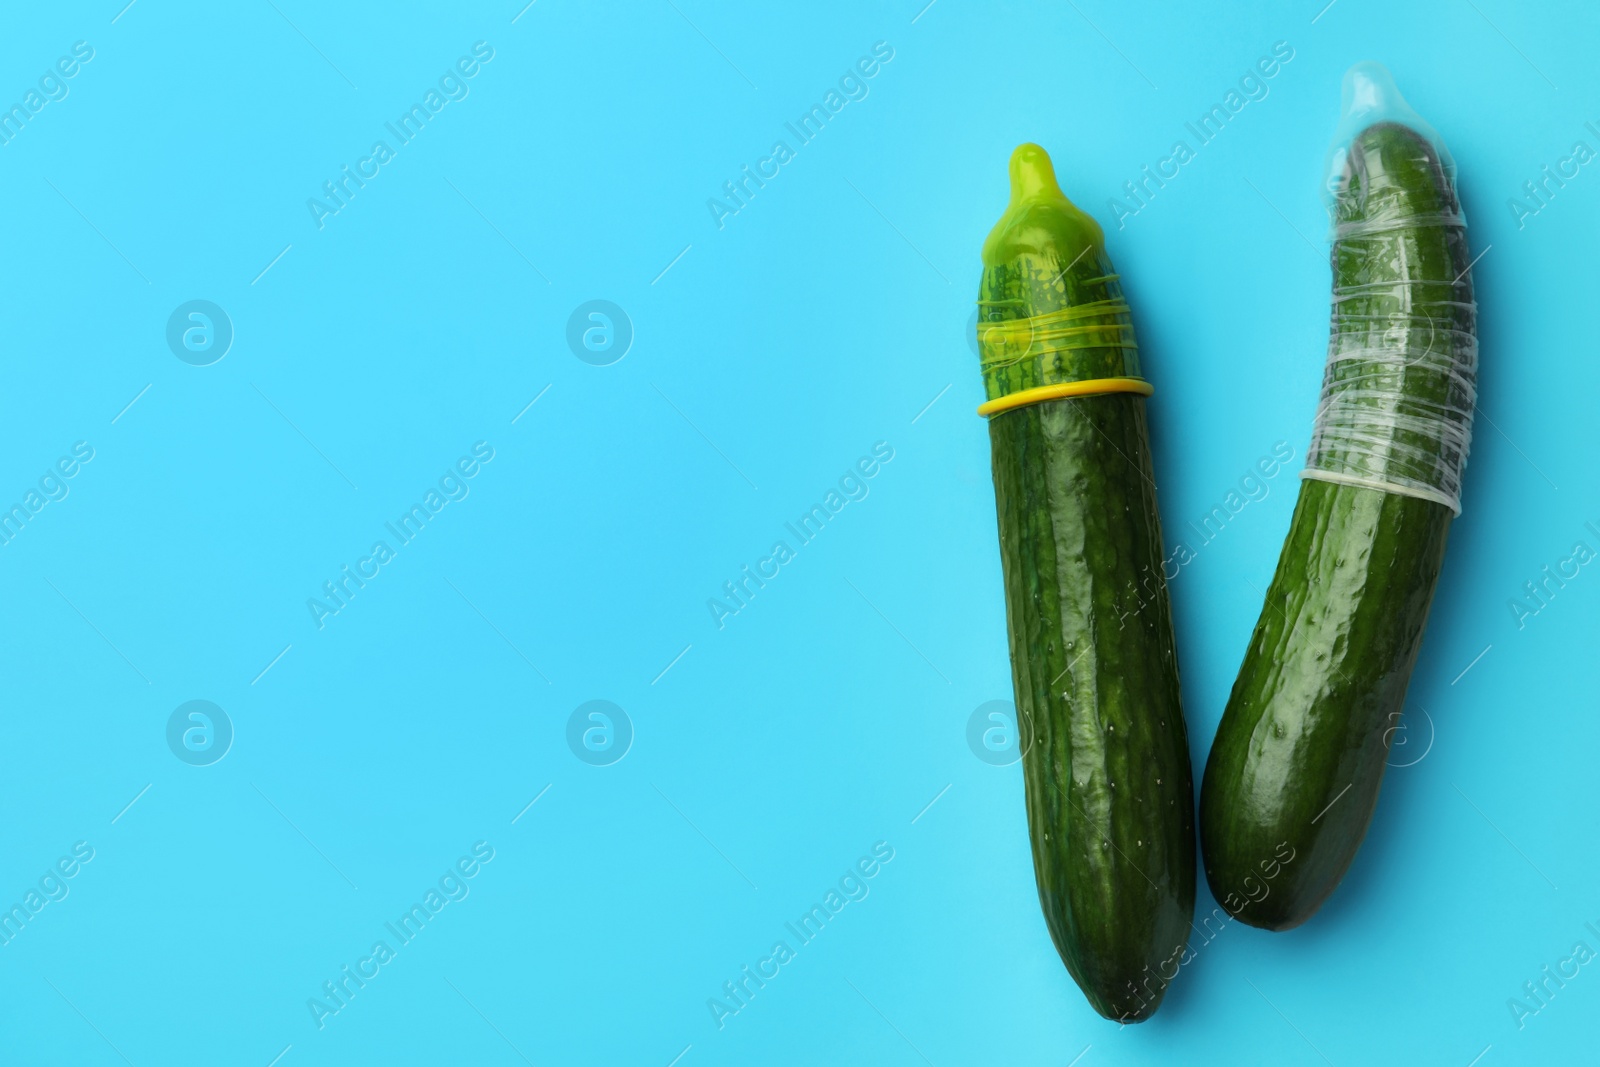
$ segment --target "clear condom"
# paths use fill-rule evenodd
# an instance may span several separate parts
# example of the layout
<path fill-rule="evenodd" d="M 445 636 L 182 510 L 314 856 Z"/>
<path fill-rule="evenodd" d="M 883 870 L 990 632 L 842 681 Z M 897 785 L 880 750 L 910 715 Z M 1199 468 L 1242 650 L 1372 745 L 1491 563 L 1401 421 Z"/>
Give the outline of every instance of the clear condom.
<path fill-rule="evenodd" d="M 1465 221 L 1455 189 L 1455 164 L 1437 134 L 1404 100 L 1384 66 L 1361 62 L 1345 75 L 1341 119 L 1328 158 L 1324 190 L 1332 221 L 1334 284 L 1329 347 L 1323 387 L 1303 478 L 1355 485 L 1435 501 L 1460 514 L 1461 484 L 1470 448 L 1478 356 L 1475 303 L 1469 266 L 1452 278 L 1456 264 L 1467 264 Z M 1381 155 L 1373 147 L 1375 127 L 1405 127 L 1412 135 L 1389 140 L 1404 147 L 1399 158 Z M 1433 195 L 1397 192 L 1406 175 L 1428 178 L 1422 184 Z M 1368 173 L 1375 165 L 1389 168 L 1387 173 Z"/>

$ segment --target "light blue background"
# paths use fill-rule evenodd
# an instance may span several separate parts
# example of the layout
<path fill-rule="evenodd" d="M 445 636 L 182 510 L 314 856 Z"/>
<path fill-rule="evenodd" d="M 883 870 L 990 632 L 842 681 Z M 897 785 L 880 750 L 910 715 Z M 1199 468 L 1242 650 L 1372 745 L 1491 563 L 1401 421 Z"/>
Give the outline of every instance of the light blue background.
<path fill-rule="evenodd" d="M 1506 1002 L 1600 923 L 1595 642 L 1600 578 L 1587 566 L 1520 629 L 1508 603 L 1581 540 L 1599 550 L 1593 318 L 1600 170 L 1590 163 L 1520 228 L 1506 202 L 1600 123 L 1597 15 L 1574 0 L 1523 8 L 1502 0 L 1164 5 L 909 2 L 762 6 L 707 2 L 342 5 L 107 0 L 13 10 L 0 43 L 0 101 L 18 100 L 79 39 L 95 56 L 0 152 L 5 348 L 0 394 L 0 504 L 16 501 L 80 439 L 95 457 L 0 553 L 1 904 L 16 901 L 82 840 L 96 854 L 0 953 L 0 1045 L 15 1064 L 825 1064 L 1513 1064 L 1592 1059 L 1600 1013 L 1600 964 L 1587 967 L 1519 1031 Z M 1151 1023 L 1122 1029 L 1093 1015 L 1058 960 L 1039 916 L 1017 767 L 981 763 L 964 739 L 974 707 L 1011 696 L 987 449 L 969 324 L 981 241 L 1004 205 L 1007 153 L 1023 139 L 1049 148 L 1066 191 L 1104 223 L 1140 329 L 1169 546 L 1282 440 L 1296 458 L 1172 583 L 1196 780 L 1286 529 L 1322 372 L 1329 280 L 1318 181 L 1346 66 L 1381 59 L 1454 151 L 1477 252 L 1483 401 L 1460 518 L 1411 694 L 1412 718 L 1366 845 L 1337 895 L 1308 927 L 1278 936 L 1233 925 L 1200 951 Z M 496 850 L 469 888 L 319 1031 L 306 1004 L 479 840 Z M 1269 88 L 1119 232 L 1106 205 L 1279 40 L 1295 51 Z M 320 631 L 305 604 L 480 440 L 496 458 Z M 706 1005 L 880 840 L 895 850 L 869 887 L 720 1031 Z M 705 604 L 881 440 L 895 458 L 720 631 Z M 480 39 L 495 58 L 320 230 L 305 205 Z M 705 204 L 881 40 L 894 59 L 721 230 Z M 167 317 L 192 298 L 223 306 L 236 333 L 224 360 L 195 368 L 167 349 Z M 165 742 L 171 711 L 194 698 L 224 707 L 237 734 L 220 763 L 186 766 Z M 591 298 L 624 307 L 636 339 L 614 366 L 582 363 L 564 341 L 568 315 Z M 567 717 L 592 698 L 624 707 L 636 734 L 621 762 L 594 768 L 567 748 Z"/>

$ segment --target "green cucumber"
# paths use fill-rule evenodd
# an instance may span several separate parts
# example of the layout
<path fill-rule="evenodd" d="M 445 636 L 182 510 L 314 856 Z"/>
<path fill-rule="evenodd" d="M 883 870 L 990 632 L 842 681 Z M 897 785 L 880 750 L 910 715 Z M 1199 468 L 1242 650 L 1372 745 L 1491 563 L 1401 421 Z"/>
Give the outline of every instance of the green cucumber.
<path fill-rule="evenodd" d="M 1331 345 L 1341 358 L 1328 364 L 1323 402 L 1361 374 L 1381 383 L 1388 394 L 1364 399 L 1358 416 L 1389 427 L 1369 449 L 1334 445 L 1311 459 L 1270 588 L 1211 748 L 1203 780 L 1201 812 L 1204 864 L 1213 894 L 1227 911 L 1247 924 L 1281 931 L 1301 924 L 1319 908 L 1347 871 L 1368 829 L 1438 580 L 1454 509 L 1440 500 L 1457 494 L 1470 428 L 1476 368 L 1475 314 L 1467 239 L 1448 159 L 1433 138 L 1404 122 L 1381 121 L 1356 132 L 1344 157 L 1334 208 L 1338 236 L 1332 251 L 1335 296 Z M 1428 471 L 1454 470 L 1454 491 L 1430 492 Z M 1418 412 L 1450 412 L 1448 432 L 1430 432 Z M 1350 77 L 1379 79 L 1376 91 L 1393 92 L 1385 71 L 1358 67 Z M 1399 483 L 1393 491 L 1349 483 L 1376 478 Z"/>
<path fill-rule="evenodd" d="M 1196 876 L 1192 785 L 1143 396 L 1122 393 L 1049 400 L 1006 410 L 990 418 L 991 454 L 1015 696 L 1021 725 L 1026 806 L 1037 883 L 1046 924 L 1062 959 L 1095 1010 L 1107 1018 L 1138 1022 L 1155 1011 L 1179 965 L 1190 929 Z M 984 244 L 979 330 L 988 400 L 1048 384 L 1118 376 L 1139 377 L 1128 313 L 1098 225 L 1062 195 L 1044 149 L 1024 144 L 1011 157 L 1011 204 Z M 1071 315 L 1071 324 L 1054 330 L 1027 325 L 1050 312 Z"/>

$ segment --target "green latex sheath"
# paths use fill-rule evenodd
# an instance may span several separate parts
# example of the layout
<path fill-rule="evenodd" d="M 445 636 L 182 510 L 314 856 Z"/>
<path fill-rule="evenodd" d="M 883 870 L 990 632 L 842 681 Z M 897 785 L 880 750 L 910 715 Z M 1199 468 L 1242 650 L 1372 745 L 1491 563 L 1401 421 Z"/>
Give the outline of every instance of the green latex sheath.
<path fill-rule="evenodd" d="M 1022 729 L 1025 797 L 1036 877 L 1046 924 L 1064 963 L 1095 1009 L 1108 1018 L 1136 1021 L 1153 1014 L 1182 959 L 1193 908 L 1195 865 L 1192 788 L 1143 396 L 1121 394 L 1050 400 L 992 416 L 989 429 L 1015 695 Z M 985 243 L 979 326 L 988 398 L 1043 384 L 1139 373 L 1131 326 L 1098 226 L 1064 198 L 1043 149 L 1025 144 L 1012 156 L 1012 203 Z M 1015 330 L 1018 320 L 1065 314 L 1070 326 Z"/>

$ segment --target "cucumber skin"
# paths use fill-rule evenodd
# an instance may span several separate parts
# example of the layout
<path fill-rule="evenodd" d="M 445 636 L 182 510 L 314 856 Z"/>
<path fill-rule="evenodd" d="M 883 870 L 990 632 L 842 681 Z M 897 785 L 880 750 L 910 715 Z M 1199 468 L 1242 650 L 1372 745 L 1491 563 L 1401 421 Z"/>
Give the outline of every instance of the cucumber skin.
<path fill-rule="evenodd" d="M 1127 395 L 1103 395 L 1033 404 L 993 417 L 989 425 L 1015 693 L 1025 749 L 1023 763 L 1028 820 L 1041 906 L 1058 953 L 1096 1011 L 1108 1018 L 1138 1022 L 1154 1012 L 1180 963 L 1194 910 L 1195 858 L 1192 776 L 1184 722 L 1143 398 Z"/>
<path fill-rule="evenodd" d="M 1276 930 L 1290 929 L 1309 918 L 1337 886 L 1365 836 L 1378 799 L 1390 738 L 1399 720 L 1443 559 L 1452 512 L 1441 504 L 1372 489 L 1304 480 L 1278 567 L 1209 757 L 1202 789 L 1201 817 L 1206 874 L 1213 894 L 1228 912 L 1249 925 Z M 1286 842 L 1293 858 L 1279 866 L 1280 849 Z"/>
<path fill-rule="evenodd" d="M 1365 837 L 1379 794 L 1390 740 L 1400 718 L 1442 563 L 1453 512 L 1442 504 L 1364 487 L 1304 480 L 1277 569 L 1208 757 L 1202 788 L 1201 824 L 1206 875 L 1213 894 L 1228 912 L 1247 924 L 1279 931 L 1308 920 L 1337 886 Z M 1364 254 L 1357 239 L 1334 243 L 1335 280 L 1355 285 L 1409 278 L 1429 280 L 1411 292 L 1419 299 L 1443 299 L 1455 279 L 1469 277 L 1470 256 L 1464 231 L 1436 226 L 1411 228 L 1385 238 L 1387 255 Z M 1385 178 L 1371 182 L 1366 195 L 1383 210 L 1399 205 L 1414 213 L 1458 209 L 1454 191 L 1438 170 L 1433 148 L 1406 127 L 1386 124 L 1369 128 L 1356 139 Z M 1403 378 L 1406 395 L 1437 400 L 1448 388 L 1437 374 L 1408 370 Z M 1452 327 L 1475 329 L 1473 313 L 1458 309 Z M 1286 845 L 1293 858 L 1278 867 L 1276 853 Z M 1376 298 L 1367 311 L 1395 310 Z"/>

